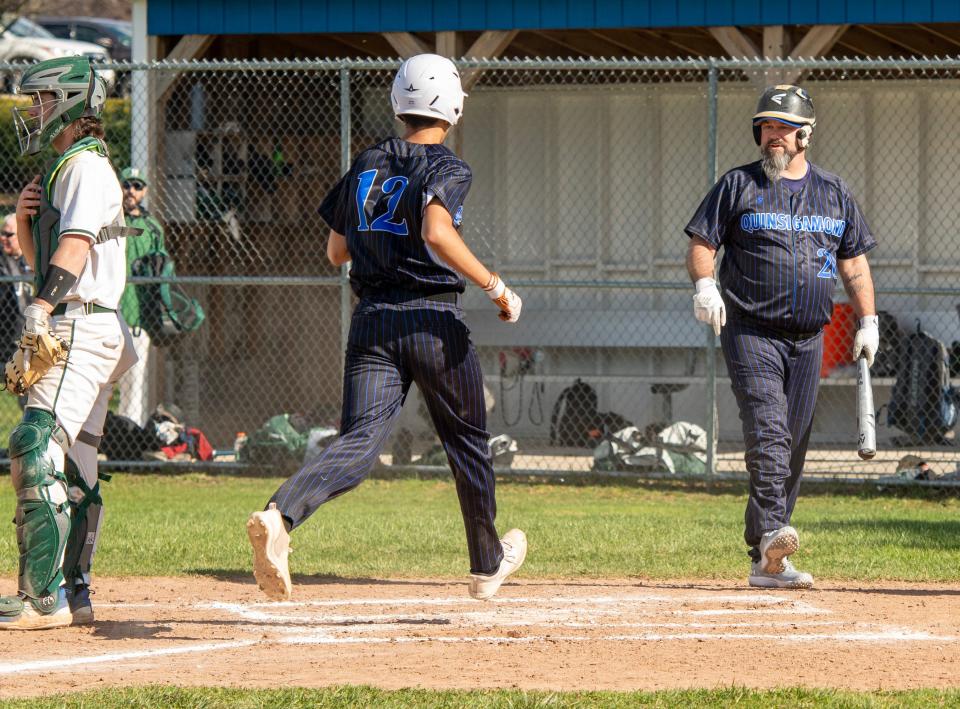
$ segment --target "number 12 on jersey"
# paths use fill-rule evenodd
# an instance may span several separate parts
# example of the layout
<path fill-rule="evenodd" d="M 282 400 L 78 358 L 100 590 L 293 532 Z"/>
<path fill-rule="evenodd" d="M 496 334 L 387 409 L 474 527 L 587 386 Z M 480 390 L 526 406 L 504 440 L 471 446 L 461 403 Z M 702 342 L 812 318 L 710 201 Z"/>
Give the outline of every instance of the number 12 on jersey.
<path fill-rule="evenodd" d="M 359 221 L 357 231 L 384 231 L 394 234 L 404 236 L 408 234 L 407 224 L 405 218 L 398 222 L 393 221 L 393 217 L 408 182 L 407 178 L 403 176 L 396 176 L 388 178 L 382 184 L 381 189 L 382 195 L 389 196 L 386 211 L 373 219 L 372 224 L 368 222 L 364 207 L 375 184 L 378 170 L 372 169 L 363 172 L 358 175 L 358 185 L 356 195 L 356 199 Z"/>

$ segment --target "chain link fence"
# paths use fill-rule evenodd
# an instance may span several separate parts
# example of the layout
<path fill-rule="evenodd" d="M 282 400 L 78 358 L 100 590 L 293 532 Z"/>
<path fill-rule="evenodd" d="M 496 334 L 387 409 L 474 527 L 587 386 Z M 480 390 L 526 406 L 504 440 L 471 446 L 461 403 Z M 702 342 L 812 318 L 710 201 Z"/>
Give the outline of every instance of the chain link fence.
<path fill-rule="evenodd" d="M 881 245 L 869 255 L 882 319 L 882 354 L 873 371 L 880 453 L 869 463 L 857 458 L 856 377 L 851 358 L 854 318 L 839 285 L 833 322 L 827 328 L 820 394 L 806 470 L 809 475 L 856 479 L 895 476 L 901 460 L 913 472 L 923 459 L 940 475 L 957 468 L 950 373 L 960 375 L 960 285 L 953 227 L 960 219 L 954 170 L 960 147 L 940 126 L 960 98 L 958 61 L 525 60 L 460 62 L 470 97 L 448 144 L 470 164 L 475 177 L 464 215 L 463 235 L 475 254 L 524 296 L 524 317 L 516 327 L 502 324 L 479 289 L 469 287 L 462 304 L 485 370 L 490 427 L 499 470 L 562 476 L 585 472 L 744 475 L 740 421 L 716 338 L 693 319 L 683 227 L 719 174 L 759 157 L 749 125 L 758 93 L 768 83 L 803 82 L 817 106 L 818 124 L 809 154 L 814 162 L 847 180 Z M 233 465 L 238 432 L 254 440 L 275 415 L 302 436 L 246 465 L 256 468 L 293 467 L 337 428 L 344 342 L 352 304 L 345 270 L 331 268 L 324 256 L 327 228 L 316 212 L 321 200 L 361 149 L 397 131 L 388 99 L 396 61 L 365 61 L 163 63 L 113 66 L 130 95 L 111 98 L 105 116 L 115 166 L 140 168 L 147 184 L 145 206 L 161 221 L 176 277 L 131 280 L 136 288 L 165 284 L 200 303 L 206 320 L 162 347 L 142 347 L 147 365 L 119 382 L 110 422 L 117 445 L 110 458 L 138 464 Z M 381 458 L 386 466 L 443 467 L 446 463 L 414 391 Z M 11 212 L 21 186 L 40 170 L 39 161 L 19 157 L 12 125 L 0 135 L 0 201 Z M 122 434 L 134 430 L 127 419 L 153 433 L 181 434 L 166 450 Z M 0 436 L 20 419 L 16 399 L 4 394 L 0 408 Z M 16 307 L 4 301 L 7 344 L 17 337 Z M 194 429 L 202 431 L 213 452 L 206 453 Z M 12 288 L 19 278 L 6 274 L 0 286 Z"/>

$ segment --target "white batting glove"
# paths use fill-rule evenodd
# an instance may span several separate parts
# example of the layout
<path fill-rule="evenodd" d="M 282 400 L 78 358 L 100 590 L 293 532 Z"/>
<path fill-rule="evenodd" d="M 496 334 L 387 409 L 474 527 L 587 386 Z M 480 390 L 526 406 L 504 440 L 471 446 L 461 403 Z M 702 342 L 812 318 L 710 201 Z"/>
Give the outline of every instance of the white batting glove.
<path fill-rule="evenodd" d="M 712 326 L 715 335 L 719 336 L 722 328 L 726 323 L 726 313 L 724 304 L 720 293 L 713 278 L 702 278 L 695 282 L 696 293 L 693 297 L 694 307 L 694 313 L 697 320 Z"/>
<path fill-rule="evenodd" d="M 879 316 L 873 315 L 864 317 L 859 320 L 858 327 L 855 337 L 853 349 L 854 361 L 863 355 L 867 361 L 868 367 L 871 367 L 874 361 L 875 355 L 879 347 Z"/>
<path fill-rule="evenodd" d="M 518 321 L 522 307 L 522 301 L 519 295 L 507 287 L 496 273 L 492 273 L 490 280 L 483 289 L 494 303 L 502 311 L 497 315 L 500 319 L 506 322 L 514 323 Z"/>
<path fill-rule="evenodd" d="M 47 333 L 50 329 L 50 317 L 46 310 L 38 304 L 34 303 L 26 307 L 23 313 L 24 319 L 23 334 L 33 334 L 38 335 Z"/>
<path fill-rule="evenodd" d="M 24 318 L 24 323 L 20 340 L 20 345 L 24 352 L 24 372 L 29 371 L 31 362 L 32 349 L 24 346 L 24 342 L 31 336 L 36 337 L 47 334 L 51 334 L 49 314 L 38 304 L 34 303 L 26 307 L 23 314 Z"/>

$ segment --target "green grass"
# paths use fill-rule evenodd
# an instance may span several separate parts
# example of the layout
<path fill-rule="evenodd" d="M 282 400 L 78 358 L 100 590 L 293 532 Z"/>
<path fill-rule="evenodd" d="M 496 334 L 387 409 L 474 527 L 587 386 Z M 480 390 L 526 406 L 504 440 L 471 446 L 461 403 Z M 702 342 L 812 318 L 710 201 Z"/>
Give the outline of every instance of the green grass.
<path fill-rule="evenodd" d="M 6 447 L 9 436 L 14 427 L 19 424 L 22 418 L 22 412 L 19 407 L 17 398 L 5 392 L 0 392 L 0 442 L 0 447 Z"/>
<path fill-rule="evenodd" d="M 516 525 L 526 531 L 531 546 L 521 577 L 643 577 L 653 579 L 689 577 L 742 579 L 748 570 L 741 528 L 746 495 L 743 486 L 719 485 L 693 490 L 671 485 L 627 484 L 572 486 L 511 482 L 498 484 L 499 526 L 501 533 Z M 251 561 L 243 524 L 251 510 L 260 509 L 281 480 L 239 477 L 119 475 L 102 487 L 106 501 L 105 528 L 98 551 L 96 572 L 108 575 L 248 574 Z M 446 480 L 369 480 L 354 491 L 327 504 L 293 534 L 293 574 L 353 577 L 462 577 L 468 566 L 463 529 L 453 484 Z M 960 500 L 950 497 L 882 497 L 867 491 L 849 492 L 809 488 L 801 496 L 794 518 L 804 544 L 795 561 L 821 579 L 956 581 L 960 578 Z M 0 537 L 0 574 L 13 575 L 17 563 L 12 525 Z M 0 479 L 0 520 L 12 519 L 14 504 L 9 482 Z"/>
<path fill-rule="evenodd" d="M 468 706 L 474 709 L 537 709 L 601 707 L 613 709 L 631 707 L 681 707 L 695 709 L 703 707 L 734 706 L 746 709 L 835 707 L 856 708 L 956 706 L 960 701 L 960 692 L 931 690 L 860 693 L 825 690 L 788 689 L 771 691 L 757 691 L 738 688 L 648 692 L 526 692 L 513 690 L 489 691 L 433 691 L 412 689 L 389 691 L 365 687 L 341 687 L 313 690 L 303 689 L 257 690 L 198 688 L 145 687 L 103 690 L 78 694 L 6 702 L 3 706 L 12 708 L 43 709 L 50 707 L 78 707 L 98 709 L 152 707 L 162 706 L 168 709 L 187 707 L 246 709 L 273 707 L 296 709 L 311 707 L 334 708 L 375 707 L 382 709 L 418 707 L 450 709 Z"/>

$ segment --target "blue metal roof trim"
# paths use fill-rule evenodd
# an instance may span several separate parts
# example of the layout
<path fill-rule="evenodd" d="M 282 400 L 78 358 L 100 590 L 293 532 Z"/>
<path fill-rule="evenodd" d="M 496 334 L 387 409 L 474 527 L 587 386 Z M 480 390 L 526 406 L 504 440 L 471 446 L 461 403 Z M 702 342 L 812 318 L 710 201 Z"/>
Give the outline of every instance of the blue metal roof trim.
<path fill-rule="evenodd" d="M 595 29 L 796 24 L 856 24 L 960 22 L 960 0 L 789 0 L 773 3 L 754 0 L 452 0 L 281 0 L 148 0 L 148 32 L 153 35 L 212 34 L 259 34 L 466 30 L 509 29 Z"/>

